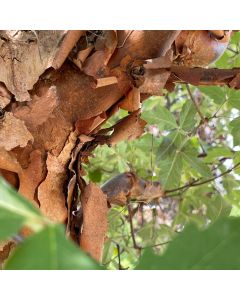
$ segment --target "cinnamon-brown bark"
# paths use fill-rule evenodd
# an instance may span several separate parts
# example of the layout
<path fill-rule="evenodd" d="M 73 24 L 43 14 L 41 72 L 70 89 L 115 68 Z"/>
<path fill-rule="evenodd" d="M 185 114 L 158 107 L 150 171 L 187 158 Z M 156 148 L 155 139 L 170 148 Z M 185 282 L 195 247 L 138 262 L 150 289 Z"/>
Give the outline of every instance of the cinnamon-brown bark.
<path fill-rule="evenodd" d="M 111 146 L 121 141 L 137 138 L 144 132 L 145 121 L 141 119 L 141 102 L 151 95 L 161 95 L 164 89 L 172 90 L 177 82 L 197 85 L 226 85 L 236 89 L 240 88 L 240 69 L 222 70 L 204 68 L 221 54 L 221 49 L 227 46 L 231 31 L 177 31 L 171 30 L 157 31 L 115 30 L 69 31 L 0 31 L 0 170 L 2 175 L 26 197 L 37 205 L 45 215 L 55 221 L 66 222 L 71 229 L 72 208 L 77 206 L 78 196 L 76 191 L 81 190 L 83 194 L 83 229 L 80 245 L 99 261 L 101 257 L 101 249 L 106 229 L 106 197 L 99 188 L 91 184 L 84 189 L 82 178 L 84 172 L 82 164 L 97 146 L 105 143 Z M 154 198 L 161 197 L 163 193 L 159 184 L 146 182 L 130 172 L 119 176 L 102 187 L 107 196 L 109 202 L 124 205 L 129 196 L 143 201 Z M 118 123 L 107 130 L 102 131 L 101 127 L 120 107 L 131 113 Z M 99 232 L 99 221 L 103 226 Z"/>

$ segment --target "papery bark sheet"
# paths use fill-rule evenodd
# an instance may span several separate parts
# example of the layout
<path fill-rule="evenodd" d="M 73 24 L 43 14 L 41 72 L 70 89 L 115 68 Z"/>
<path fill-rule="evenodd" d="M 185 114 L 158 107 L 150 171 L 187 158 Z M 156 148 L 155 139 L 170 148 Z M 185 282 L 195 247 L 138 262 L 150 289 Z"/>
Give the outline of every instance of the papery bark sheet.
<path fill-rule="evenodd" d="M 107 230 L 107 214 L 108 210 L 107 203 L 107 197 L 97 185 L 93 183 L 89 183 L 91 184 L 87 185 L 81 197 L 82 204 L 83 208 L 83 229 L 81 234 L 80 245 L 82 249 L 89 253 L 92 257 L 98 261 L 101 261 L 104 242 Z"/>

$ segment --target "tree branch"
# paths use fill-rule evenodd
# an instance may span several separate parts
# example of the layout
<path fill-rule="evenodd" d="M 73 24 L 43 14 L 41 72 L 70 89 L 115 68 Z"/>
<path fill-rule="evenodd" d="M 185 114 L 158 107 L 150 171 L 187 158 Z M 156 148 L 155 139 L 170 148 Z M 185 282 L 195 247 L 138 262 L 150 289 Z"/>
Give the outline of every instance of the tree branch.
<path fill-rule="evenodd" d="M 129 220 L 131 233 L 133 244 L 134 249 L 140 250 L 143 248 L 139 246 L 138 246 L 136 242 L 134 230 L 133 226 L 132 217 L 132 213 L 130 201 L 127 201 L 127 205 L 129 216 Z"/>
<path fill-rule="evenodd" d="M 168 241 L 156 244 L 143 247 L 141 248 L 143 249 L 156 247 L 160 246 L 165 245 L 171 242 L 171 240 Z"/>
<path fill-rule="evenodd" d="M 176 66 L 172 66 L 170 70 L 172 74 L 171 75 L 170 81 L 178 83 L 189 83 L 196 86 L 205 85 L 209 86 L 210 85 L 216 85 L 221 86 L 226 85 L 231 87 L 231 82 L 239 73 L 240 75 L 240 68 L 226 69 L 221 69 L 213 68 L 209 69 L 203 68 L 191 68 L 180 66 L 182 67 Z M 161 70 L 160 68 L 159 71 Z"/>
<path fill-rule="evenodd" d="M 178 188 L 173 189 L 164 191 L 166 192 L 164 193 L 167 194 L 184 189 L 186 188 L 193 187 L 205 184 L 215 180 L 216 179 L 221 177 L 229 173 L 240 166 L 240 162 L 239 162 L 231 168 L 220 174 L 216 176 L 200 182 L 201 178 L 198 179 L 193 181 L 193 182 L 186 184 Z"/>

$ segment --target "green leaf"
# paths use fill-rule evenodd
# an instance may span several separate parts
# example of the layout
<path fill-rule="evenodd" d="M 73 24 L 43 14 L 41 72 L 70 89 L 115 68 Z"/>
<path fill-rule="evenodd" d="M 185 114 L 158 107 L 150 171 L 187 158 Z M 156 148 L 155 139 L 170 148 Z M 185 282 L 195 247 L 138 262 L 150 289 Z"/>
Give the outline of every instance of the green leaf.
<path fill-rule="evenodd" d="M 10 257 L 6 262 L 5 269 L 12 270 L 65 270 L 100 269 L 99 265 L 85 253 L 79 249 L 70 241 L 66 239 L 63 225 L 48 225 L 47 227 L 27 239 L 17 247 Z"/>
<path fill-rule="evenodd" d="M 178 126 L 174 117 L 170 111 L 164 107 L 162 106 L 158 106 L 157 110 L 153 112 L 151 111 L 143 112 L 142 117 L 150 124 L 158 124 L 161 129 L 169 130 L 172 129 L 177 128 Z"/>
<path fill-rule="evenodd" d="M 103 264 L 107 264 L 111 259 L 113 255 L 114 249 L 115 247 L 116 249 L 116 245 L 109 239 L 104 245 L 104 247 L 102 259 Z"/>
<path fill-rule="evenodd" d="M 187 149 L 183 149 L 182 153 L 182 157 L 185 162 L 192 168 L 194 169 L 204 177 L 210 177 L 211 175 L 211 173 L 209 167 L 197 157 L 197 151 L 194 151 L 194 149 L 189 147 L 185 148 Z"/>
<path fill-rule="evenodd" d="M 181 174 L 183 166 L 182 155 L 182 150 L 185 145 L 188 141 L 188 137 L 184 136 L 178 132 L 172 134 L 172 140 L 165 139 L 161 145 L 160 145 L 158 157 L 158 165 L 160 168 L 159 176 L 162 184 L 165 190 L 169 189 L 178 188 L 181 178 Z"/>
<path fill-rule="evenodd" d="M 228 102 L 232 107 L 240 110 L 240 92 L 239 90 L 231 89 L 229 88 L 227 93 L 228 101 Z"/>
<path fill-rule="evenodd" d="M 231 45 L 233 43 L 234 44 L 238 44 L 240 40 L 240 32 L 234 32 L 231 38 Z"/>
<path fill-rule="evenodd" d="M 23 225 L 24 223 L 24 218 L 20 216 L 12 214 L 9 214 L 9 211 L 4 209 L 5 208 L 1 208 L 0 211 L 0 241 L 5 239 L 13 235 L 19 231 Z"/>
<path fill-rule="evenodd" d="M 30 202 L 25 199 L 12 188 L 4 179 L 0 177 L 0 208 L 1 212 L 0 219 L 0 237 L 3 236 L 10 235 L 16 232 L 20 229 L 22 225 L 26 225 L 34 230 L 38 230 L 42 228 L 44 224 L 47 220 L 40 213 L 38 209 L 33 206 Z M 11 228 L 8 233 L 8 227 Z"/>
<path fill-rule="evenodd" d="M 231 212 L 230 216 L 231 214 L 231 216 L 240 217 L 240 208 L 236 206 L 233 206 Z"/>
<path fill-rule="evenodd" d="M 201 227 L 206 227 L 209 221 L 214 222 L 221 216 L 228 216 L 231 210 L 231 206 L 229 204 L 220 194 L 215 191 L 213 187 L 209 186 L 204 186 L 202 185 L 186 192 L 184 198 L 181 202 L 179 209 L 180 214 L 186 218 L 183 224 L 187 221 L 191 221 L 195 223 Z M 178 221 L 175 225 L 179 223 L 179 219 Z"/>
<path fill-rule="evenodd" d="M 225 52 L 215 63 L 213 67 L 216 67 L 221 69 L 225 69 L 232 68 L 232 66 L 229 62 L 229 56 L 226 50 Z"/>
<path fill-rule="evenodd" d="M 165 253 L 161 256 L 154 254 L 152 250 L 146 250 L 141 258 L 137 269 L 149 269 L 147 270 L 170 269 L 178 270 L 187 269 L 202 269 L 206 270 L 213 269 L 217 270 L 222 269 L 240 269 L 240 236 L 239 232 L 240 224 L 240 218 L 230 218 L 226 219 L 222 219 L 207 228 L 206 230 L 202 231 L 198 229 L 193 225 L 189 225 L 176 239 L 171 242 Z"/>
<path fill-rule="evenodd" d="M 128 167 L 125 161 L 126 160 L 124 160 L 121 158 L 119 158 L 118 163 L 118 169 L 120 173 L 125 172 L 126 171 Z"/>
<path fill-rule="evenodd" d="M 90 171 L 89 170 L 88 174 L 90 181 L 96 182 L 100 182 L 102 177 L 102 172 L 98 169 L 94 169 L 96 170 Z"/>
<path fill-rule="evenodd" d="M 182 162 L 182 154 L 180 150 L 176 150 L 175 153 L 168 158 L 159 162 L 161 183 L 163 186 L 165 190 L 177 188 L 179 185 L 181 177 L 181 173 L 183 165 Z"/>
<path fill-rule="evenodd" d="M 227 157 L 229 158 L 233 157 L 233 153 L 232 152 L 228 147 L 224 146 L 219 146 L 221 147 L 214 147 L 209 149 L 207 153 L 207 157 L 204 158 L 204 160 L 206 163 L 210 163 L 216 159 L 219 158 L 223 157 Z"/>
<path fill-rule="evenodd" d="M 235 127 L 239 128 L 240 126 L 240 117 L 236 117 L 238 118 L 233 119 L 229 124 L 230 127 L 234 128 Z"/>
<path fill-rule="evenodd" d="M 145 246 L 150 244 L 154 244 L 157 237 L 156 235 L 156 231 L 157 231 L 155 227 L 154 221 L 149 221 L 151 222 L 146 223 L 138 230 L 137 235 L 139 237 L 142 239 L 142 243 L 141 244 Z"/>
<path fill-rule="evenodd" d="M 210 220 L 215 221 L 221 216 L 221 217 L 225 216 L 224 217 L 230 216 L 229 215 L 231 211 L 231 205 L 219 194 L 217 194 L 212 197 L 211 197 L 210 201 L 206 201 L 210 199 L 206 199 L 205 203 L 207 206 L 207 216 Z"/>
<path fill-rule="evenodd" d="M 240 145 L 240 129 L 239 131 L 240 125 L 240 117 L 238 117 L 236 118 L 229 123 L 229 125 L 231 129 L 231 131 L 230 131 L 233 137 L 234 146 Z"/>
<path fill-rule="evenodd" d="M 163 138 L 163 140 L 159 147 L 157 155 L 157 159 L 160 160 L 165 159 L 170 155 L 172 154 L 175 149 L 176 151 L 176 146 L 174 144 L 177 134 L 177 131 L 172 139 L 171 140 L 168 136 Z"/>
<path fill-rule="evenodd" d="M 240 153 L 239 151 L 234 153 L 233 161 L 234 165 L 239 164 L 240 162 Z M 234 173 L 239 174 L 240 174 L 240 167 L 238 167 L 234 169 Z M 236 181 L 236 178 L 234 178 L 234 181 Z"/>
<path fill-rule="evenodd" d="M 194 169 L 204 177 L 210 177 L 211 175 L 211 173 L 209 167 L 202 162 L 199 158 L 185 152 L 183 152 L 182 154 L 183 160 L 187 162 L 190 167 Z"/>
<path fill-rule="evenodd" d="M 180 126 L 183 130 L 188 131 L 193 129 L 196 122 L 195 120 L 196 110 L 196 109 L 191 101 L 187 100 L 189 101 L 186 101 L 182 108 L 180 115 Z"/>
<path fill-rule="evenodd" d="M 240 145 L 240 132 L 239 128 L 235 127 L 231 129 L 231 133 L 233 137 L 233 142 L 234 146 L 236 146 Z"/>
<path fill-rule="evenodd" d="M 199 87 L 198 89 L 206 95 L 211 99 L 213 99 L 215 103 L 219 105 L 223 104 L 226 99 L 226 90 L 225 92 L 224 88 L 216 86 L 209 86 L 205 87 Z"/>
<path fill-rule="evenodd" d="M 168 226 L 163 224 L 159 225 L 156 226 L 156 222 L 153 220 L 149 222 L 144 224 L 137 232 L 137 237 L 141 237 L 141 242 L 140 244 L 145 247 L 149 247 L 156 244 L 163 243 L 167 241 L 171 240 L 175 233 L 172 229 L 172 228 Z"/>
<path fill-rule="evenodd" d="M 185 136 L 178 131 L 174 131 L 163 138 L 163 140 L 158 149 L 157 156 L 157 160 L 159 161 L 163 159 L 165 159 L 175 151 L 176 151 L 178 147 L 182 144 L 185 138 Z"/>

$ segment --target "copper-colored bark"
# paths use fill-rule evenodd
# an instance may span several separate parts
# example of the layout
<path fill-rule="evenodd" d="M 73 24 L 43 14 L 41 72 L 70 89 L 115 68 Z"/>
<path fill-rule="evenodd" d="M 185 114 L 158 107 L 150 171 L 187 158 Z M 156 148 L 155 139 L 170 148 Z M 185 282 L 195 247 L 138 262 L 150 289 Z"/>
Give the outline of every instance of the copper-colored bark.
<path fill-rule="evenodd" d="M 183 82 L 198 86 L 201 85 L 217 85 L 221 86 L 224 85 L 228 85 L 240 72 L 240 68 L 228 69 L 217 69 L 213 68 L 213 69 L 198 68 L 180 67 L 174 67 L 176 66 L 170 68 L 172 75 L 172 81 L 177 82 Z M 161 72 L 160 68 L 159 71 Z"/>
<path fill-rule="evenodd" d="M 8 151 L 18 146 L 23 147 L 25 147 L 29 141 L 33 141 L 33 137 L 25 125 L 24 122 L 14 116 L 11 112 L 6 112 L 5 115 L 4 120 L 1 121 L 0 142 L 0 148 L 2 147 L 6 149 Z"/>
<path fill-rule="evenodd" d="M 83 209 L 83 228 L 81 236 L 80 243 L 81 248 L 90 254 L 94 258 L 98 261 L 101 261 L 103 248 L 104 240 L 107 230 L 107 213 L 108 209 L 107 204 L 107 197 L 96 184 L 90 183 L 85 189 L 81 198 Z"/>
<path fill-rule="evenodd" d="M 60 47 L 59 48 L 56 53 L 52 63 L 52 67 L 56 69 L 60 68 L 66 59 L 72 49 L 75 45 L 79 39 L 84 33 L 84 31 L 82 30 L 69 30 L 63 40 Z"/>
<path fill-rule="evenodd" d="M 129 112 L 133 112 L 137 110 L 141 107 L 140 97 L 140 93 L 138 89 L 134 87 L 128 92 L 128 93 L 124 99 L 119 103 L 119 107 L 128 111 Z"/>
<path fill-rule="evenodd" d="M 142 135 L 144 128 L 146 124 L 146 121 L 141 119 L 138 111 L 136 111 L 124 118 L 111 128 L 114 130 L 112 134 L 107 138 L 107 144 L 112 146 L 122 141 L 126 141 L 135 139 L 141 135 Z"/>
<path fill-rule="evenodd" d="M 108 65 L 110 69 L 111 68 L 116 67 L 121 61 L 125 56 L 130 55 L 132 60 L 138 59 L 143 60 L 156 58 L 160 56 L 164 56 L 171 46 L 175 39 L 181 31 L 175 31 L 171 30 L 167 31 L 147 30 L 133 30 L 131 34 L 130 34 L 129 30 L 117 30 L 118 38 L 118 47 L 119 47 L 112 57 Z M 130 36 L 127 38 L 128 34 Z"/>
<path fill-rule="evenodd" d="M 57 222 L 64 222 L 67 217 L 67 209 L 65 205 L 65 197 L 63 189 L 65 182 L 67 178 L 67 164 L 69 160 L 72 151 L 75 146 L 77 136 L 75 132 L 72 132 L 68 138 L 63 149 L 59 155 L 55 156 L 49 153 L 47 159 L 47 169 L 48 173 L 45 179 L 41 184 L 38 189 L 38 199 L 40 203 L 40 208 L 44 215 Z"/>
<path fill-rule="evenodd" d="M 219 56 L 223 54 L 228 45 L 231 35 L 231 31 L 218 31 L 196 30 L 190 30 L 188 31 L 182 31 L 176 39 L 175 42 L 177 53 L 177 57 L 175 63 L 180 65 L 192 67 L 201 67 L 206 66 L 215 61 Z"/>
<path fill-rule="evenodd" d="M 29 165 L 26 169 L 22 169 L 21 173 L 19 175 L 20 186 L 19 187 L 19 193 L 20 193 L 29 200 L 36 204 L 37 202 L 37 198 L 36 191 L 39 185 L 43 179 L 44 173 L 44 162 L 41 151 L 37 150 L 35 150 L 31 152 L 30 157 L 30 161 Z M 36 202 L 34 201 L 32 200 L 36 200 Z"/>

